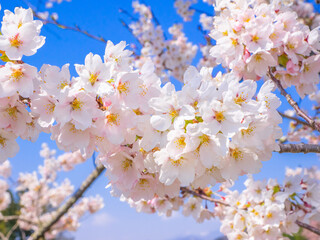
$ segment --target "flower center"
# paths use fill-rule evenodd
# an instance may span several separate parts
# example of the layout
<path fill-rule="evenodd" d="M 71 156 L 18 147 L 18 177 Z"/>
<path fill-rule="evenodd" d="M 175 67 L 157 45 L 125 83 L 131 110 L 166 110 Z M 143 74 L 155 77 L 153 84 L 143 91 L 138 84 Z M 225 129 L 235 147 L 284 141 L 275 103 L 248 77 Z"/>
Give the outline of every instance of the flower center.
<path fill-rule="evenodd" d="M 183 136 L 179 138 L 175 140 L 175 141 L 177 148 L 182 149 L 186 146 L 185 139 L 185 137 Z"/>
<path fill-rule="evenodd" d="M 128 87 L 128 83 L 126 82 L 127 83 L 123 83 L 119 82 L 119 84 L 117 88 L 120 94 L 124 93 L 124 94 L 128 95 L 127 94 L 129 90 Z"/>
<path fill-rule="evenodd" d="M 225 118 L 223 114 L 223 111 L 218 111 L 220 112 L 215 112 L 215 116 L 214 117 L 216 120 L 217 121 L 220 123 L 225 120 Z"/>
<path fill-rule="evenodd" d="M 229 153 L 232 158 L 236 160 L 241 160 L 243 158 L 243 154 L 242 151 L 241 151 L 237 148 L 231 149 L 230 147 L 229 151 L 230 151 Z"/>
<path fill-rule="evenodd" d="M 95 73 L 96 74 L 91 74 L 89 80 L 90 84 L 93 86 L 96 82 L 98 78 L 99 74 Z"/>
<path fill-rule="evenodd" d="M 15 82 L 15 81 L 19 81 L 24 75 L 23 71 L 21 70 L 23 69 L 18 68 L 20 69 L 11 69 L 12 71 L 10 78 Z"/>
<path fill-rule="evenodd" d="M 181 157 L 180 158 L 176 160 L 169 158 L 171 159 L 169 159 L 172 165 L 178 167 L 176 166 L 181 166 L 184 159 Z"/>
<path fill-rule="evenodd" d="M 23 43 L 20 39 L 19 34 L 16 34 L 13 38 L 9 38 L 10 45 L 13 47 L 19 48 Z"/>
<path fill-rule="evenodd" d="M 11 108 L 7 108 L 6 111 L 12 119 L 17 119 L 17 117 L 18 109 L 15 107 L 9 107 Z"/>
<path fill-rule="evenodd" d="M 257 35 L 253 35 L 252 37 L 252 41 L 256 43 L 258 42 L 259 38 Z"/>
<path fill-rule="evenodd" d="M 82 102 L 77 98 L 75 98 L 72 102 L 71 104 L 72 108 L 74 111 L 81 110 L 82 106 L 83 106 L 83 102 Z"/>
<path fill-rule="evenodd" d="M 117 125 L 118 127 L 119 123 L 119 118 L 118 120 L 119 114 L 114 114 L 112 113 L 106 116 L 107 122 L 107 123 L 111 125 Z"/>
<path fill-rule="evenodd" d="M 133 161 L 127 158 L 123 161 L 122 161 L 121 165 L 124 171 L 126 171 L 130 168 L 132 167 L 133 163 Z"/>
<path fill-rule="evenodd" d="M 0 135 L 0 145 L 4 148 L 6 145 L 6 138 L 5 138 Z"/>

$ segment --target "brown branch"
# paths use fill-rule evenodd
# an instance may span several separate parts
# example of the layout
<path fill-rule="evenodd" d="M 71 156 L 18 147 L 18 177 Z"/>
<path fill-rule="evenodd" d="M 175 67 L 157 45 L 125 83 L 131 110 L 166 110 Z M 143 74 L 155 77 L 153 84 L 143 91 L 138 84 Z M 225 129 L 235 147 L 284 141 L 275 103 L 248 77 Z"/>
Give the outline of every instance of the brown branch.
<path fill-rule="evenodd" d="M 280 149 L 281 150 L 276 152 L 283 153 L 320 153 L 320 145 L 312 144 L 306 144 L 302 143 L 294 144 L 282 144 L 280 143 L 279 145 Z"/>
<path fill-rule="evenodd" d="M 189 7 L 189 9 L 193 10 L 198 13 L 202 14 L 206 14 L 208 16 L 213 17 L 213 14 L 203 10 L 193 7 Z"/>
<path fill-rule="evenodd" d="M 310 117 L 303 111 L 300 108 L 297 103 L 297 102 L 294 101 L 290 94 L 289 95 L 283 87 L 281 83 L 272 73 L 271 69 L 269 67 L 269 75 L 272 80 L 276 85 L 280 91 L 281 95 L 283 95 L 291 106 L 293 107 L 297 114 L 298 115 L 307 121 L 308 124 L 314 129 L 320 132 L 320 127 L 318 123 L 316 123 L 316 121 Z"/>
<path fill-rule="evenodd" d="M 13 232 L 17 229 L 19 225 L 17 221 L 14 226 L 10 229 L 6 236 L 6 239 L 10 239 L 11 236 Z"/>
<path fill-rule="evenodd" d="M 0 231 L 0 239 L 2 240 L 6 240 L 6 236 Z"/>
<path fill-rule="evenodd" d="M 295 223 L 299 226 L 308 230 L 320 236 L 320 229 L 318 229 L 308 224 L 302 222 L 298 220 L 297 219 Z"/>
<path fill-rule="evenodd" d="M 188 193 L 192 195 L 208 201 L 212 202 L 226 206 L 230 206 L 230 205 L 221 200 L 216 199 L 209 197 L 206 195 L 189 189 L 185 187 L 180 187 L 181 192 L 184 193 Z"/>
<path fill-rule="evenodd" d="M 119 19 L 120 22 L 132 35 L 143 48 L 144 44 L 139 38 L 139 37 L 134 34 L 132 30 L 129 26 L 123 19 Z"/>
<path fill-rule="evenodd" d="M 312 128 L 312 126 L 307 122 L 301 120 L 295 117 L 290 116 L 281 112 L 278 113 L 284 118 L 286 118 L 294 121 L 298 123 L 299 124 L 305 125 L 306 126 Z"/>
<path fill-rule="evenodd" d="M 70 208 L 77 202 L 79 198 L 81 198 L 83 194 L 91 185 L 101 174 L 105 168 L 103 165 L 99 165 L 94 170 L 86 179 L 81 185 L 79 189 L 75 192 L 71 198 L 69 198 L 67 202 L 56 211 L 53 215 L 52 219 L 48 222 L 43 224 L 38 230 L 33 233 L 30 239 L 34 240 L 38 240 L 43 237 L 46 232 L 50 231 L 51 227 L 56 223 L 57 223 L 62 216 L 67 213 Z"/>
<path fill-rule="evenodd" d="M 78 26 L 70 26 L 63 24 L 62 24 L 56 20 L 52 18 L 51 20 L 46 19 L 40 16 L 37 12 L 33 10 L 33 15 L 42 21 L 44 25 L 46 24 L 50 24 L 55 25 L 60 28 L 63 29 L 65 29 L 77 32 L 85 35 L 88 37 L 104 43 L 107 43 L 107 41 L 105 38 L 91 34 L 85 30 L 80 29 Z"/>
<path fill-rule="evenodd" d="M 15 216 L 16 215 L 12 216 L 4 216 L 0 217 L 0 222 L 3 221 L 5 222 L 14 220 L 21 221 L 25 222 L 32 225 L 36 224 L 36 223 L 27 219 L 22 218 L 19 216 Z"/>

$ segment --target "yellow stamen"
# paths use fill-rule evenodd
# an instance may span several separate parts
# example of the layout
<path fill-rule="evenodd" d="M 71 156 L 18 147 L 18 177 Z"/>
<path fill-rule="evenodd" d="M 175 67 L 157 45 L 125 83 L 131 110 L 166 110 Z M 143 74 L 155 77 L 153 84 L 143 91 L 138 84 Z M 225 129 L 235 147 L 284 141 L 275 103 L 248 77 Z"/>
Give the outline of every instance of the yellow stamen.
<path fill-rule="evenodd" d="M 82 107 L 84 103 L 82 102 L 77 98 L 75 98 L 72 102 L 71 104 L 72 108 L 74 111 L 81 110 Z"/>
<path fill-rule="evenodd" d="M 220 123 L 225 120 L 225 118 L 223 114 L 223 111 L 219 111 L 221 112 L 215 112 L 215 119 Z"/>
<path fill-rule="evenodd" d="M 122 83 L 123 82 L 119 82 L 119 84 L 117 88 L 120 94 L 124 93 L 124 94 L 128 95 L 127 94 L 129 90 L 128 86 L 129 84 L 128 82 Z"/>
<path fill-rule="evenodd" d="M 240 160 L 243 159 L 243 155 L 242 151 L 237 148 L 231 149 L 230 147 L 229 152 L 230 156 L 236 160 Z"/>
<path fill-rule="evenodd" d="M 58 89 L 62 89 L 61 90 L 65 88 L 67 85 L 68 87 L 68 82 L 67 81 L 64 81 L 60 82 L 60 85 L 58 85 Z"/>
<path fill-rule="evenodd" d="M 178 167 L 176 166 L 181 166 L 183 161 L 183 158 L 182 157 L 176 160 L 170 159 L 172 158 L 169 159 L 172 165 Z"/>
<path fill-rule="evenodd" d="M 49 114 L 53 113 L 55 108 L 55 104 L 54 104 L 50 102 L 49 103 L 45 105 L 45 109 L 47 114 Z"/>
<path fill-rule="evenodd" d="M 261 62 L 263 60 L 262 55 L 263 54 L 258 53 L 254 55 L 254 58 L 256 62 Z"/>
<path fill-rule="evenodd" d="M 122 161 L 121 165 L 124 171 L 126 171 L 130 168 L 132 167 L 133 163 L 133 161 L 127 158 L 123 161 Z"/>
<path fill-rule="evenodd" d="M 118 127 L 119 123 L 119 114 L 114 114 L 112 113 L 106 116 L 107 122 L 108 124 L 113 125 L 117 125 Z"/>
<path fill-rule="evenodd" d="M 268 212 L 266 216 L 268 218 L 272 218 L 273 216 L 273 214 L 269 212 Z"/>
<path fill-rule="evenodd" d="M 17 107 L 9 107 L 11 108 L 7 108 L 6 111 L 9 115 L 11 118 L 16 120 L 17 119 L 17 115 L 18 111 Z"/>
<path fill-rule="evenodd" d="M 178 115 L 179 117 L 179 111 L 178 111 L 174 109 L 173 108 L 169 114 L 171 117 L 173 121 Z"/>
<path fill-rule="evenodd" d="M 242 95 L 238 95 L 234 98 L 234 102 L 239 105 L 240 105 L 246 101 L 246 97 Z"/>
<path fill-rule="evenodd" d="M 23 69 L 12 69 L 11 68 L 12 72 L 10 76 L 10 79 L 15 82 L 15 81 L 19 81 L 24 75 L 23 71 L 21 70 Z"/>
<path fill-rule="evenodd" d="M 96 82 L 98 78 L 99 74 L 95 73 L 96 74 L 91 74 L 89 80 L 90 84 L 93 86 Z"/>
<path fill-rule="evenodd" d="M 9 38 L 10 45 L 13 47 L 19 48 L 23 43 L 20 39 L 19 34 L 16 34 L 13 38 Z"/>
<path fill-rule="evenodd" d="M 178 149 L 182 149 L 185 148 L 186 144 L 185 141 L 185 137 L 183 136 L 179 138 L 174 141 L 175 142 Z"/>
<path fill-rule="evenodd" d="M 200 139 L 200 144 L 208 144 L 210 141 L 210 137 L 208 135 L 204 134 L 199 137 Z"/>
<path fill-rule="evenodd" d="M 256 43 L 257 43 L 260 38 L 256 35 L 253 35 L 252 37 L 252 41 Z"/>
<path fill-rule="evenodd" d="M 237 39 L 231 38 L 232 44 L 233 46 L 237 46 L 239 44 Z"/>
<path fill-rule="evenodd" d="M 253 127 L 249 127 L 246 129 L 242 129 L 241 132 L 242 136 L 247 135 L 251 135 L 256 127 L 252 126 Z"/>
<path fill-rule="evenodd" d="M 6 140 L 8 140 L 0 135 L 0 145 L 4 148 L 6 145 Z"/>

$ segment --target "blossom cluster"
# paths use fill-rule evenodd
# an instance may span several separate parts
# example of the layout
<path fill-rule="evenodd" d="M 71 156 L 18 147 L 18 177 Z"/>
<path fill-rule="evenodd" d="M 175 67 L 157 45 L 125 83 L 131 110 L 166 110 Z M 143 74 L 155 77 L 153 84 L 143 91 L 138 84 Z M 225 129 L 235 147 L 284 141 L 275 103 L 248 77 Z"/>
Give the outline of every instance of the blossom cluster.
<path fill-rule="evenodd" d="M 261 88 L 255 98 L 257 84 L 252 80 L 242 81 L 235 73 L 220 74 L 212 78 L 212 68 L 202 68 L 200 74 L 195 67 L 189 67 L 183 77 L 184 85 L 181 91 L 176 91 L 173 83 L 168 83 L 161 87 L 161 79 L 154 73 L 155 67 L 149 60 L 139 69 L 134 69 L 130 50 L 125 49 L 125 41 L 116 45 L 108 41 L 103 59 L 99 56 L 91 53 L 86 56 L 84 65 L 75 64 L 78 77 L 71 77 L 68 63 L 61 68 L 45 64 L 38 73 L 36 68 L 24 63 L 8 62 L 0 70 L 3 71 L 1 86 L 5 86 L 0 93 L 2 104 L 2 123 L 1 136 L 3 140 L 1 151 L 4 158 L 10 157 L 17 152 L 16 136 L 35 140 L 40 131 L 51 133 L 51 137 L 60 149 L 73 152 L 80 150 L 85 159 L 91 156 L 95 150 L 99 152 L 98 160 L 106 166 L 113 194 L 137 200 L 150 200 L 156 195 L 174 197 L 178 195 L 180 186 L 196 186 L 203 187 L 228 180 L 236 180 L 240 175 L 259 172 L 263 161 L 270 159 L 272 151 L 279 150 L 275 140 L 281 137 L 281 130 L 278 125 L 282 121 L 276 109 L 281 103 L 273 92 L 274 84 L 268 80 Z M 264 131 L 267 126 L 268 134 Z"/>
<path fill-rule="evenodd" d="M 198 68 L 205 67 L 212 67 L 217 66 L 215 57 L 211 56 L 210 54 L 210 50 L 212 46 L 212 44 L 209 36 L 207 35 L 209 30 L 210 32 L 213 27 L 213 20 L 212 16 L 208 15 L 208 13 L 201 13 L 200 15 L 199 22 L 201 25 L 201 30 L 204 35 L 204 39 L 206 40 L 206 44 L 199 44 L 199 50 L 201 51 L 202 55 L 200 59 L 198 64 Z M 195 11 L 194 9 L 191 9 L 191 5 L 197 3 L 197 0 L 186 0 L 188 1 L 182 0 L 176 0 L 174 4 L 174 6 L 176 9 L 178 14 L 182 17 L 184 21 L 190 21 Z M 208 4 L 212 6 L 214 4 L 209 1 L 207 1 Z M 213 7 L 212 9 L 212 14 L 213 12 Z"/>
<path fill-rule="evenodd" d="M 47 222 L 52 218 L 51 213 L 42 210 L 57 207 L 74 191 L 69 180 L 56 184 L 56 173 L 62 169 L 68 171 L 91 156 L 95 151 L 99 153 L 96 161 L 105 165 L 111 193 L 141 211 L 170 216 L 172 212 L 183 206 L 183 214 L 192 216 L 200 222 L 213 217 L 213 213 L 203 206 L 201 200 L 191 196 L 186 202 L 187 194 L 179 196 L 181 188 L 202 189 L 221 183 L 237 180 L 240 175 L 259 173 L 263 161 L 269 160 L 273 151 L 280 150 L 277 141 L 282 135 L 279 125 L 282 121 L 277 109 L 281 103 L 279 99 L 273 92 L 275 88 L 273 81 L 267 80 L 259 89 L 256 80 L 267 75 L 269 68 L 285 87 L 295 85 L 300 96 L 313 92 L 319 80 L 320 62 L 319 28 L 312 30 L 298 20 L 298 10 L 274 0 L 270 5 L 258 2 L 240 1 L 217 1 L 215 8 L 220 14 L 213 18 L 202 14 L 200 20 L 205 31 L 211 30 L 211 37 L 217 41 L 213 47 L 209 43 L 202 48 L 203 56 L 199 70 L 189 65 L 196 54 L 197 46 L 189 42 L 182 31 L 182 25 L 173 25 L 169 30 L 174 39 L 167 39 L 160 25 L 156 25 L 152 10 L 145 5 L 134 1 L 133 6 L 140 18 L 129 27 L 142 45 L 141 56 L 136 57 L 127 49 L 124 41 L 117 44 L 107 41 L 104 57 L 91 53 L 85 57 L 84 64 L 75 64 L 76 76 L 71 76 L 68 63 L 61 67 L 44 64 L 40 70 L 22 61 L 22 57 L 33 55 L 44 43 L 45 38 L 39 35 L 43 23 L 33 19 L 31 9 L 16 8 L 14 14 L 6 9 L 2 24 L 0 42 L 1 59 L 6 62 L 0 69 L 0 162 L 12 157 L 18 152 L 17 138 L 36 140 L 40 132 L 51 133 L 51 137 L 60 149 L 70 153 L 57 157 L 45 144 L 41 153 L 45 160 L 44 166 L 39 167 L 40 179 L 36 172 L 20 175 L 18 189 L 21 193 L 21 218 L 30 222 L 19 220 L 20 228 L 37 231 L 36 221 Z M 257 237 L 263 239 L 273 239 L 281 236 L 282 232 L 293 233 L 298 229 L 294 221 L 313 218 L 320 207 L 318 200 L 319 184 L 315 173 L 309 169 L 302 178 L 290 170 L 282 187 L 274 179 L 267 182 L 254 182 L 250 177 L 246 184 L 247 190 L 241 193 L 224 189 L 227 195 L 223 197 L 227 206 L 217 206 L 216 211 L 223 222 L 222 230 L 231 239 Z M 75 230 L 79 225 L 78 219 L 87 212 L 93 213 L 102 207 L 102 199 L 98 198 L 85 198 L 58 221 L 46 237 L 52 238 L 64 230 Z M 1 183 L 0 195 L 4 209 L 10 202 L 8 198 L 8 186 Z M 212 75 L 216 60 L 233 71 Z M 180 91 L 171 83 L 162 84 L 171 75 L 184 83 Z M 8 161 L 0 169 L 0 174 L 7 175 Z M 177 0 L 178 9 L 183 3 Z"/>
<path fill-rule="evenodd" d="M 131 199 L 124 198 L 120 198 L 121 201 L 126 201 L 131 207 L 136 209 L 137 212 L 141 212 L 151 214 L 156 213 L 160 216 L 171 217 L 174 212 L 180 211 L 182 208 L 182 214 L 187 217 L 192 216 L 199 224 L 207 220 L 213 219 L 215 216 L 213 212 L 209 210 L 207 206 L 203 206 L 203 201 L 199 198 L 194 197 L 190 197 L 187 195 L 181 195 L 183 196 L 172 197 L 174 198 L 166 197 L 159 197 L 157 196 L 152 199 L 147 201 L 143 199 L 138 201 L 135 201 Z"/>
<path fill-rule="evenodd" d="M 309 27 L 299 21 L 297 13 L 282 1 L 273 1 L 269 4 L 246 1 L 219 1 L 215 6 L 215 10 L 218 14 L 214 18 L 214 27 L 209 35 L 216 41 L 216 45 L 211 48 L 211 55 L 217 58 L 218 63 L 235 71 L 242 77 L 252 79 L 259 79 L 266 76 L 269 68 L 273 68 L 273 73 L 281 82 L 285 88 L 292 85 L 296 87 L 298 94 L 302 97 L 316 90 L 316 85 L 319 81 L 320 62 L 319 47 L 319 29 L 316 28 L 311 31 Z"/>
<path fill-rule="evenodd" d="M 298 168 L 296 169 L 287 169 L 285 179 L 281 185 L 276 179 L 270 179 L 267 181 L 254 181 L 250 176 L 245 183 L 246 189 L 241 193 L 224 188 L 223 190 L 226 194 L 223 198 L 225 202 L 229 206 L 221 205 L 215 206 L 215 214 L 222 220 L 221 232 L 227 235 L 229 239 L 271 239 L 283 239 L 283 233 L 290 234 L 298 232 L 299 228 L 295 221 L 307 222 L 319 219 L 320 213 L 320 189 L 319 185 L 320 177 L 320 171 L 315 168 L 307 169 Z"/>
<path fill-rule="evenodd" d="M 45 7 L 48 8 L 52 8 L 55 3 L 60 4 L 65 1 L 70 2 L 72 1 L 70 0 L 47 0 L 45 4 Z"/>
<path fill-rule="evenodd" d="M 171 216 L 173 211 L 179 211 L 182 207 L 182 214 L 186 216 L 191 216 L 198 222 L 202 222 L 210 219 L 216 216 L 222 221 L 221 232 L 227 236 L 229 240 L 244 239 L 270 240 L 277 239 L 284 239 L 283 234 L 291 235 L 299 231 L 298 221 L 304 222 L 317 221 L 320 215 L 320 190 L 319 186 L 320 176 L 320 172 L 316 167 L 308 169 L 299 168 L 286 170 L 286 177 L 281 185 L 276 179 L 270 179 L 267 181 L 254 181 L 251 175 L 245 182 L 246 189 L 241 193 L 230 190 L 228 184 L 222 184 L 218 192 L 214 193 L 209 188 L 201 190 L 204 196 L 209 197 L 213 194 L 218 195 L 221 200 L 217 201 L 213 208 L 210 206 L 203 206 L 203 200 L 197 196 L 192 196 L 184 193 L 176 198 L 162 197 L 156 197 L 149 201 L 141 200 L 136 202 L 131 199 L 121 199 L 126 201 L 139 212 L 152 213 L 157 213 L 160 215 Z"/>
<path fill-rule="evenodd" d="M 175 24 L 169 28 L 169 32 L 172 36 L 172 39 L 167 39 L 161 26 L 154 23 L 154 17 L 150 8 L 134 0 L 133 5 L 134 11 L 139 14 L 139 19 L 131 23 L 129 26 L 134 36 L 138 39 L 140 44 L 142 45 L 141 54 L 135 62 L 137 67 L 141 67 L 149 59 L 151 59 L 155 66 L 157 75 L 167 79 L 171 76 L 181 81 L 182 81 L 183 73 L 191 63 L 197 52 L 197 46 L 189 42 L 182 30 L 182 24 Z"/>
<path fill-rule="evenodd" d="M 182 17 L 184 21 L 191 21 L 191 19 L 194 14 L 195 10 L 190 8 L 191 5 L 197 2 L 197 0 L 186 0 L 188 1 L 180 0 L 176 0 L 174 4 L 174 6 L 177 10 L 177 13 Z"/>
<path fill-rule="evenodd" d="M 1 27 L 0 44 L 0 50 L 6 53 L 10 60 L 21 60 L 23 55 L 28 56 L 35 54 L 40 47 L 42 47 L 45 41 L 45 37 L 39 36 L 41 28 L 43 24 L 40 20 L 33 20 L 33 14 L 31 9 L 26 10 L 21 8 L 16 8 L 14 13 L 8 10 L 4 10 L 4 15 Z M 1 86 L 2 89 L 5 86 Z"/>
<path fill-rule="evenodd" d="M 0 177 L 3 179 L 0 179 L 0 211 L 1 211 L 5 210 L 9 205 L 11 202 L 11 196 L 9 192 L 8 193 L 9 188 L 9 184 L 4 180 L 11 176 L 11 166 L 9 161 L 7 160 L 1 164 L 0 165 Z M 0 218 L 2 217 L 2 213 L 0 212 Z"/>
<path fill-rule="evenodd" d="M 55 156 L 55 150 L 50 150 L 46 144 L 43 144 L 40 154 L 44 159 L 44 166 L 39 166 L 38 175 L 35 171 L 31 173 L 20 173 L 16 189 L 19 195 L 20 203 L 21 207 L 18 218 L 19 227 L 24 230 L 31 230 L 36 231 L 42 224 L 51 220 L 53 216 L 52 212 L 64 202 L 73 192 L 74 188 L 69 179 L 65 179 L 59 183 L 56 180 L 58 172 L 63 169 L 65 172 L 65 166 L 74 166 L 75 164 L 83 162 L 84 158 L 76 152 L 72 153 L 73 154 L 68 153 L 61 155 L 57 158 Z M 79 221 L 82 216 L 87 213 L 92 214 L 99 210 L 103 207 L 103 199 L 99 196 L 94 197 L 85 197 L 80 200 L 80 202 L 73 206 L 70 211 L 66 214 L 54 225 L 50 231 L 46 233 L 46 239 L 53 239 L 60 233 L 64 231 L 76 231 L 80 225 Z M 0 167 L 1 170 L 8 167 L 8 163 L 6 160 Z M 78 157 L 77 161 L 73 160 Z M 9 200 L 11 200 L 10 194 L 9 196 Z M 2 204 L 6 204 L 5 200 Z"/>
<path fill-rule="evenodd" d="M 271 151 L 279 149 L 274 140 L 281 136 L 281 131 L 278 124 L 282 121 L 276 110 L 280 103 L 278 98 L 271 92 L 274 86 L 269 80 L 261 88 L 255 101 L 252 97 L 256 91 L 256 82 L 247 80 L 239 84 L 239 79 L 233 74 L 219 75 L 213 79 L 210 69 L 203 68 L 200 74 L 195 68 L 189 67 L 184 76 L 185 84 L 181 91 L 176 91 L 171 83 L 164 85 L 158 97 L 154 97 L 149 100 L 149 105 L 153 112 L 151 116 L 139 116 L 144 118 L 143 125 L 139 127 L 141 132 L 136 132 L 136 140 L 129 146 L 123 146 L 121 152 L 115 153 L 108 157 L 103 156 L 99 159 L 105 164 L 112 189 L 112 194 L 137 201 L 144 201 L 152 200 L 154 196 L 174 198 L 179 194 L 180 186 L 204 187 L 228 180 L 235 180 L 241 175 L 249 173 L 257 173 L 262 165 L 261 161 L 268 160 L 271 156 Z M 264 131 L 268 125 L 268 134 Z"/>

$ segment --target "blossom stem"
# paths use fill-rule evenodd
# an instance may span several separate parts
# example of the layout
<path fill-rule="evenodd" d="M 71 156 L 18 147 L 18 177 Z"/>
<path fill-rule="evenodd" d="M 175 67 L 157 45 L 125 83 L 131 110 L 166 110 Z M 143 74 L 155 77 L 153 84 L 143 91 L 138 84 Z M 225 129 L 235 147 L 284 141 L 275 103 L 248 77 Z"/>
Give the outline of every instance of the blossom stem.
<path fill-rule="evenodd" d="M 307 144 L 303 143 L 293 144 L 281 144 L 281 143 L 279 144 L 280 150 L 277 152 L 282 153 L 316 153 L 320 153 L 320 145 L 314 144 Z"/>
<path fill-rule="evenodd" d="M 301 110 L 297 102 L 294 101 L 290 94 L 289 95 L 283 87 L 281 83 L 273 74 L 270 68 L 269 69 L 269 74 L 272 80 L 277 86 L 280 91 L 281 95 L 283 95 L 291 106 L 293 107 L 297 114 L 298 115 L 307 121 L 308 124 L 314 129 L 320 132 L 320 128 L 319 124 L 317 124 L 315 120 L 308 116 L 305 112 Z"/>
<path fill-rule="evenodd" d="M 46 232 L 48 232 L 55 223 L 57 223 L 62 216 L 67 213 L 70 208 L 81 198 L 84 193 L 101 174 L 104 170 L 106 168 L 102 165 L 98 165 L 93 171 L 84 181 L 81 185 L 79 189 L 75 192 L 71 198 L 69 198 L 67 202 L 56 211 L 53 215 L 52 220 L 44 224 L 36 231 L 32 234 L 31 239 L 36 240 L 38 240 L 42 238 Z"/>

